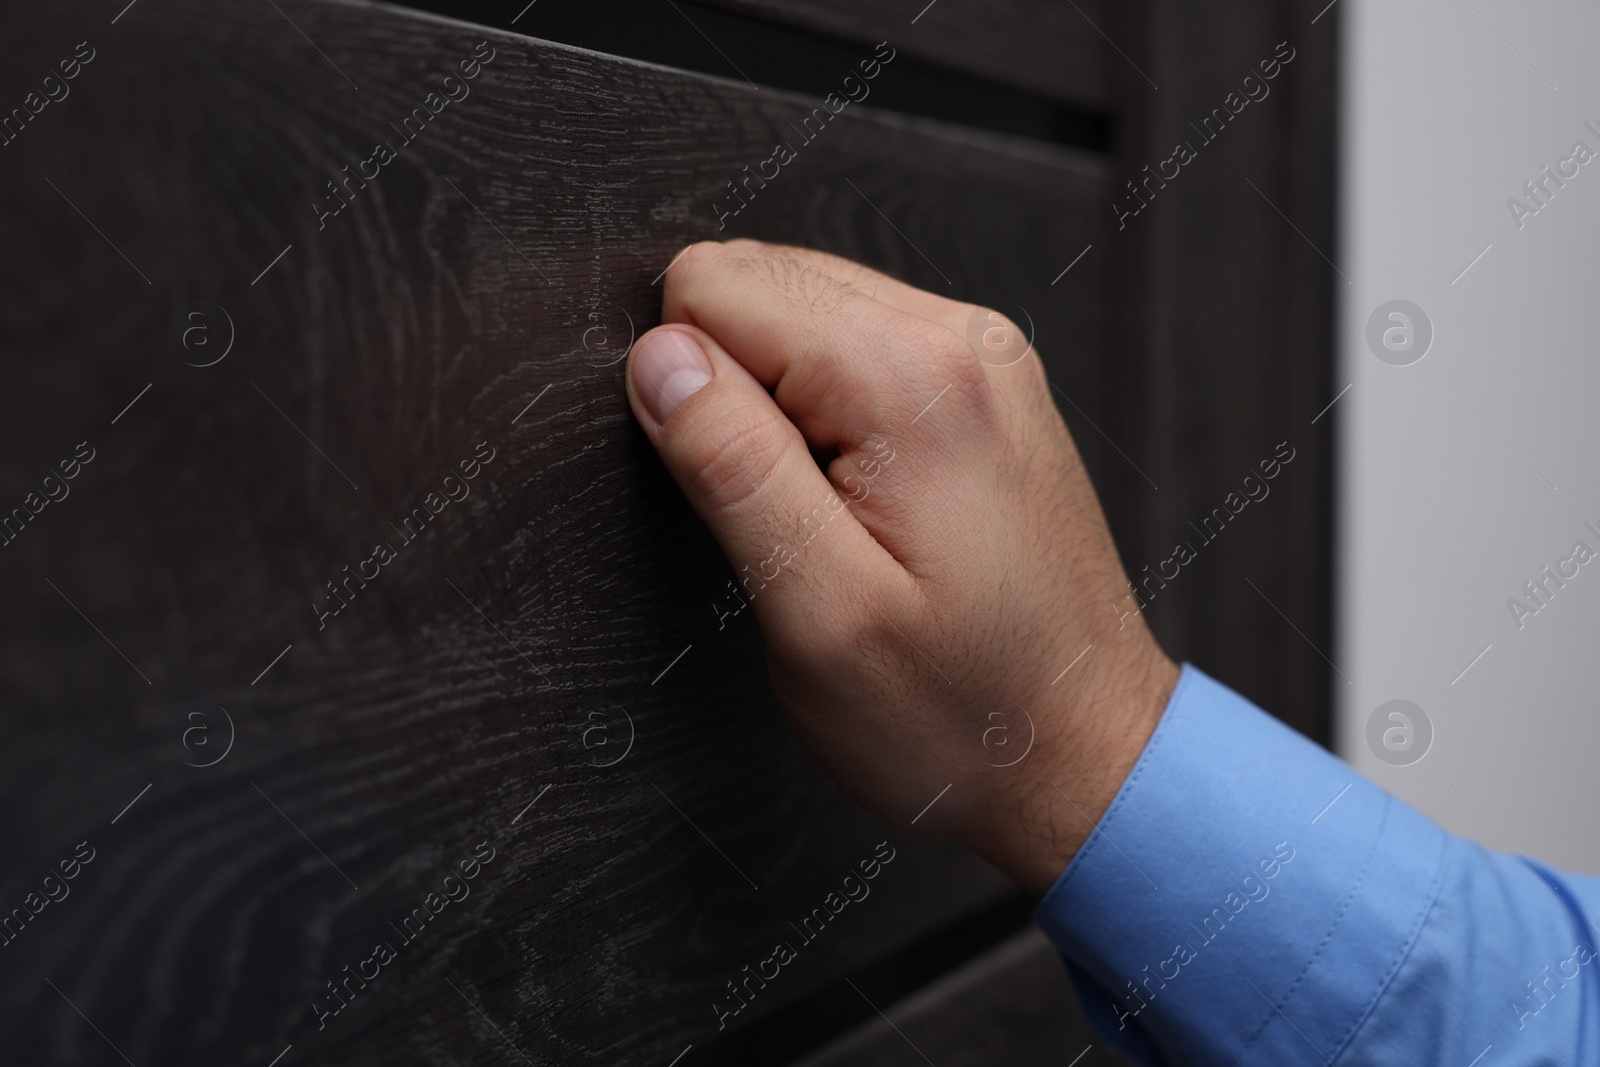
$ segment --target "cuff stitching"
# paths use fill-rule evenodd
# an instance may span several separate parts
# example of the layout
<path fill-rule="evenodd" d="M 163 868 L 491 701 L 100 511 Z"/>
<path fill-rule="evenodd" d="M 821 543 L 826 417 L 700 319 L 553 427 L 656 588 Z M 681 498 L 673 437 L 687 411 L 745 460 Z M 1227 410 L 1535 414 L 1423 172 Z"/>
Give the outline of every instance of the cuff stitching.
<path fill-rule="evenodd" d="M 1347 1048 L 1372 1014 L 1381 998 L 1389 989 L 1402 966 L 1414 950 L 1423 927 L 1437 904 L 1450 864 L 1451 846 L 1448 838 L 1441 853 L 1430 889 L 1402 947 L 1374 991 L 1368 1002 L 1356 1016 L 1334 1049 L 1333 1058 L 1338 1059 Z"/>
<path fill-rule="evenodd" d="M 1382 817 L 1370 844 L 1360 872 L 1314 953 L 1307 961 L 1299 974 L 1264 1018 L 1250 1038 L 1246 1041 L 1235 1062 L 1241 1061 L 1277 1014 L 1281 1013 L 1334 937 L 1352 906 L 1369 870 L 1388 823 L 1393 801 L 1385 795 Z"/>

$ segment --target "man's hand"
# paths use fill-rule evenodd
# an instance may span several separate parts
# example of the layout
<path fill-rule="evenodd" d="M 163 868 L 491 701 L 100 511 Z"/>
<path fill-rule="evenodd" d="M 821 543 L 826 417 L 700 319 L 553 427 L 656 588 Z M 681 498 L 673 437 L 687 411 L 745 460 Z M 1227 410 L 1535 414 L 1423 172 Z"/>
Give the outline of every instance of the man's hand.
<path fill-rule="evenodd" d="M 763 631 L 776 691 L 797 733 L 825 769 L 864 806 L 892 824 L 917 826 L 971 848 L 1037 894 L 1050 886 L 1105 812 L 1159 720 L 1178 673 L 1137 616 L 1116 611 L 1127 595 L 1124 575 L 1091 483 L 1050 394 L 1041 362 L 1015 327 L 991 312 L 930 294 L 834 256 L 743 240 L 692 245 L 666 273 L 662 325 L 641 337 L 630 354 L 627 387 L 633 410 L 683 491 L 723 546 Z"/>

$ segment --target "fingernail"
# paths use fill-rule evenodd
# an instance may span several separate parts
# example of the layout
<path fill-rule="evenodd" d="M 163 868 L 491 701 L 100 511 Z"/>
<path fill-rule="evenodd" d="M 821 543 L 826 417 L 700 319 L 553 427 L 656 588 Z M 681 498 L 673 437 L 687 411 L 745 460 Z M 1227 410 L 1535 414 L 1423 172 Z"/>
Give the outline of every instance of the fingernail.
<path fill-rule="evenodd" d="M 712 377 L 712 369 L 706 354 L 697 342 L 683 331 L 670 330 L 651 333 L 634 347 L 632 357 L 632 372 L 635 391 L 658 424 L 664 424 L 681 403 L 708 383 Z"/>

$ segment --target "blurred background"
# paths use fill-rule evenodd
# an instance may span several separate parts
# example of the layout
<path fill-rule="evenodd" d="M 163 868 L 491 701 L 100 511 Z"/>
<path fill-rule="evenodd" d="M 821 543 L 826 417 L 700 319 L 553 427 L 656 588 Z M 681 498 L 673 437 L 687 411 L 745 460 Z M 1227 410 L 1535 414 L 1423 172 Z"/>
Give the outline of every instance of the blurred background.
<path fill-rule="evenodd" d="M 1337 749 L 1361 770 L 1444 824 L 1488 846 L 1591 872 L 1600 870 L 1600 836 L 1593 827 L 1600 738 L 1600 566 L 1571 561 L 1577 541 L 1600 552 L 1600 364 L 1593 290 L 1600 268 L 1600 166 L 1579 164 L 1578 141 L 1600 153 L 1600 12 L 1593 4 L 1341 0 L 1343 47 L 1339 242 L 1338 385 L 1351 387 L 1338 405 L 1337 640 L 1333 651 Z M 1373 314 L 1394 300 L 1410 301 L 1431 322 L 1431 347 L 1377 356 L 1367 338 Z M 1424 717 L 1409 748 L 1397 713 L 1417 718 L 1394 700 L 1409 701 Z"/>

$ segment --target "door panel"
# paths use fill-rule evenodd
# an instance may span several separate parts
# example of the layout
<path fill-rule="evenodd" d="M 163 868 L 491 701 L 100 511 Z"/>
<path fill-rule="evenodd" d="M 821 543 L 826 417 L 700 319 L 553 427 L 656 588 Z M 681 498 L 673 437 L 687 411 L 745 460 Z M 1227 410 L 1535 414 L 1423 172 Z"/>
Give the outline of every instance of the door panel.
<path fill-rule="evenodd" d="M 1125 475 L 1083 416 L 1106 409 L 1114 258 L 1052 281 L 1092 237 L 1110 194 L 1104 159 L 852 106 L 829 120 L 723 229 L 717 205 L 819 102 L 376 5 L 163 0 L 108 14 L 81 2 L 6 11 L 9 69 L 48 69 L 87 38 L 95 57 L 6 147 L 0 186 L 12 208 L 0 319 L 10 370 L 0 433 L 5 506 L 71 490 L 19 519 L 0 557 L 3 842 L 0 903 L 15 908 L 83 841 L 91 852 L 64 898 L 15 924 L 0 981 L 8 1051 L 26 1063 L 105 1063 L 108 1041 L 135 1063 L 270 1062 L 438 1063 L 541 1062 L 667 1063 L 690 1043 L 701 1049 L 1013 892 L 996 873 L 958 850 L 886 829 L 841 796 L 799 750 L 777 710 L 750 615 L 729 616 L 731 571 L 633 425 L 621 387 L 627 339 L 658 321 L 660 273 L 686 241 L 741 235 L 821 246 L 954 296 L 1027 311 L 1091 468 L 1114 510 Z M 894 855 L 871 885 L 719 1031 L 728 989 L 879 848 Z M 905 799 L 913 814 L 944 784 Z"/>

